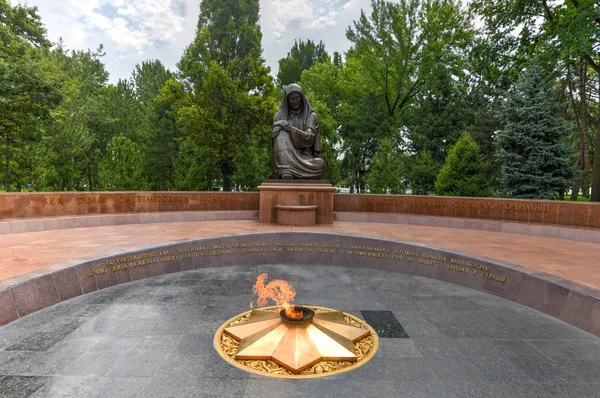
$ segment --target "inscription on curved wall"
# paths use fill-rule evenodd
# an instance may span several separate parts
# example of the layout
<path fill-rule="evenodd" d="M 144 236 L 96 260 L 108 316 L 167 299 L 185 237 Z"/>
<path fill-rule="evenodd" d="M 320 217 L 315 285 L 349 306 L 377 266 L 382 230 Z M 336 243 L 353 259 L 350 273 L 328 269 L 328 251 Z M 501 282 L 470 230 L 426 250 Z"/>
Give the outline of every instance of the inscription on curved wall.
<path fill-rule="evenodd" d="M 233 257 L 224 261 L 230 260 L 231 265 L 235 263 L 235 255 L 242 254 L 246 256 L 246 261 L 261 263 L 278 253 L 302 253 L 304 259 L 296 259 L 308 262 L 316 260 L 323 264 L 329 264 L 339 261 L 352 265 L 358 265 L 356 257 L 376 258 L 391 261 L 387 268 L 395 268 L 393 263 L 397 262 L 405 265 L 414 263 L 418 267 L 430 267 L 439 268 L 438 274 L 445 272 L 460 272 L 466 277 L 477 277 L 494 281 L 503 284 L 507 282 L 506 276 L 497 275 L 493 265 L 485 264 L 452 254 L 437 254 L 429 249 L 425 250 L 417 247 L 407 248 L 391 248 L 379 245 L 366 245 L 346 243 L 325 243 L 317 241 L 297 242 L 286 240 L 269 239 L 263 241 L 228 243 L 219 242 L 207 245 L 199 245 L 181 248 L 173 248 L 141 252 L 136 254 L 110 258 L 105 260 L 103 266 L 94 268 L 86 272 L 86 277 L 94 277 L 111 272 L 121 272 L 144 266 L 149 266 L 195 258 L 203 258 L 219 256 Z"/>
<path fill-rule="evenodd" d="M 600 310 L 600 298 L 584 294 L 575 286 L 562 286 L 540 275 L 533 275 L 499 262 L 493 262 L 462 254 L 408 243 L 325 233 L 299 232 L 278 232 L 181 241 L 124 254 L 119 254 L 75 265 L 0 291 L 0 302 L 3 306 L 0 316 L 0 325 L 9 322 L 19 317 L 64 300 L 112 286 L 148 277 L 205 267 L 213 267 L 229 265 L 283 263 L 309 267 L 322 265 L 334 265 L 391 270 L 447 281 L 497 295 L 539 310 L 600 336 L 600 328 L 593 315 Z"/>

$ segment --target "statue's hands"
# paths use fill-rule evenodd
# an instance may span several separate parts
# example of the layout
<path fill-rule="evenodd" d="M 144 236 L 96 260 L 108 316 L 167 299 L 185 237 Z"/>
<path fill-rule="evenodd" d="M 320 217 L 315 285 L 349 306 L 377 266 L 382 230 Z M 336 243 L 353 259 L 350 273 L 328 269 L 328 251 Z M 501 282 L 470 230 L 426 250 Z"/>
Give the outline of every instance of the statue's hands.
<path fill-rule="evenodd" d="M 286 130 L 289 130 L 290 126 L 289 124 L 286 120 L 282 120 L 280 123 L 281 127 Z"/>
<path fill-rule="evenodd" d="M 313 137 L 313 133 L 309 131 L 303 131 L 302 134 L 302 136 L 304 140 L 308 140 L 312 138 Z"/>

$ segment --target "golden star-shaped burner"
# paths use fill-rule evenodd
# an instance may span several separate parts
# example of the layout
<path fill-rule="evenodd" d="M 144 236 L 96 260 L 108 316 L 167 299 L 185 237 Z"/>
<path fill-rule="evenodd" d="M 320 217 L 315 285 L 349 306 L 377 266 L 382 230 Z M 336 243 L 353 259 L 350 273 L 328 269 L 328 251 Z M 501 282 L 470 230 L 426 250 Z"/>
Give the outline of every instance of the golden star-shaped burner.
<path fill-rule="evenodd" d="M 298 373 L 322 360 L 355 362 L 358 358 L 355 352 L 355 342 L 371 334 L 369 330 L 351 325 L 345 322 L 344 315 L 341 311 L 314 312 L 308 308 L 296 307 L 311 313 L 304 319 L 299 321 L 287 318 L 283 313 L 261 310 L 253 310 L 247 322 L 239 325 L 228 327 L 223 330 L 225 334 L 240 342 L 235 359 L 242 360 L 271 360 L 293 372 Z"/>

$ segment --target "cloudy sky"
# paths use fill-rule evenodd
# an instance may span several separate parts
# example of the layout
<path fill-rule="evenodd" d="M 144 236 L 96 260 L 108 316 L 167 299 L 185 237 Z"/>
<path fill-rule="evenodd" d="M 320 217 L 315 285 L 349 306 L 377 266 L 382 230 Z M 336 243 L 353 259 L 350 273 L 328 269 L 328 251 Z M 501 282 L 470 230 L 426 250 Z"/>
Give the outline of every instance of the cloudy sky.
<path fill-rule="evenodd" d="M 37 6 L 51 41 L 57 41 L 60 36 L 68 49 L 95 49 L 102 43 L 106 54 L 103 60 L 110 73 L 110 81 L 114 83 L 120 78 L 128 78 L 135 64 L 148 59 L 158 59 L 173 71 L 184 49 L 193 39 L 199 11 L 200 0 L 26 0 L 28 6 Z M 328 52 L 348 50 L 349 44 L 345 37 L 346 28 L 359 18 L 361 8 L 370 12 L 370 0 L 260 0 L 260 20 L 263 37 L 263 55 L 275 76 L 279 59 L 284 57 L 298 38 L 324 42 Z M 10 0 L 14 5 L 25 0 Z"/>

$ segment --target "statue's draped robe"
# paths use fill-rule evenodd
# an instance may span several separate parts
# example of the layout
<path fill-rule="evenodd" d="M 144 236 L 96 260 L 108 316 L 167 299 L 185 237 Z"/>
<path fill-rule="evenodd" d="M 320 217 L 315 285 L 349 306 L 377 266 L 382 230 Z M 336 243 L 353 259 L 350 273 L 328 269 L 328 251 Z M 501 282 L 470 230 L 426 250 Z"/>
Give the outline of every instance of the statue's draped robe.
<path fill-rule="evenodd" d="M 292 178 L 319 179 L 323 177 L 324 165 L 323 160 L 314 156 L 320 149 L 320 142 L 318 122 L 317 116 L 300 90 L 299 86 L 293 85 L 299 89 L 287 91 L 280 108 L 274 119 L 272 134 L 274 178 Z M 303 105 L 302 110 L 296 114 L 287 108 L 287 96 L 294 91 L 301 92 Z M 282 128 L 280 122 L 286 120 L 293 128 L 286 130 Z"/>

